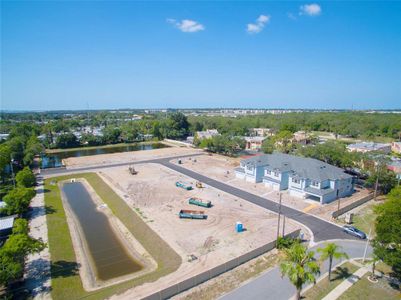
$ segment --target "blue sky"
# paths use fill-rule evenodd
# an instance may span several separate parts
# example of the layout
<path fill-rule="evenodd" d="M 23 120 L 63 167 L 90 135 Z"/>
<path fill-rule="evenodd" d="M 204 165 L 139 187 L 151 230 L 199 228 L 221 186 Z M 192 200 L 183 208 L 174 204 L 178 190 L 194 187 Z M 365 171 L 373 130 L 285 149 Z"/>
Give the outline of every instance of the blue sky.
<path fill-rule="evenodd" d="M 1 85 L 1 108 L 25 110 L 59 109 L 146 108 L 220 107 L 295 108 L 383 108 L 401 108 L 401 2 L 379 1 L 292 2 L 244 1 L 190 1 L 164 2 L 99 1 L 95 2 L 63 1 L 43 2 L 1 1 Z"/>

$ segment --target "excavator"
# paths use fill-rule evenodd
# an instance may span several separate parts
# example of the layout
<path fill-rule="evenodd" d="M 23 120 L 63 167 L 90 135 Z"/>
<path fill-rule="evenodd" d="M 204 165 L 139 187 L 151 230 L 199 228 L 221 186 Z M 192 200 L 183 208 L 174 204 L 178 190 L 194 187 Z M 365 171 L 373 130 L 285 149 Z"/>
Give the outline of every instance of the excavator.
<path fill-rule="evenodd" d="M 129 166 L 129 171 L 131 175 L 137 175 L 138 173 L 139 172 L 135 170 L 134 166 Z"/>
<path fill-rule="evenodd" d="M 203 188 L 203 186 L 202 182 L 198 181 L 196 183 L 196 187 L 199 188 Z"/>

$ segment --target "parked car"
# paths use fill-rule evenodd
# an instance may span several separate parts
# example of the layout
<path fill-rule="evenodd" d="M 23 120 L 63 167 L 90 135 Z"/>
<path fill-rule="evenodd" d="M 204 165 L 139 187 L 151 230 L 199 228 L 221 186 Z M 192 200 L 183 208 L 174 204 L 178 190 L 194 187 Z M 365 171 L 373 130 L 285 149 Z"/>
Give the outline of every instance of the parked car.
<path fill-rule="evenodd" d="M 362 239 L 366 239 L 366 234 L 362 231 L 354 227 L 349 225 L 345 225 L 344 227 L 343 225 L 343 231 L 349 234 L 359 238 Z"/>

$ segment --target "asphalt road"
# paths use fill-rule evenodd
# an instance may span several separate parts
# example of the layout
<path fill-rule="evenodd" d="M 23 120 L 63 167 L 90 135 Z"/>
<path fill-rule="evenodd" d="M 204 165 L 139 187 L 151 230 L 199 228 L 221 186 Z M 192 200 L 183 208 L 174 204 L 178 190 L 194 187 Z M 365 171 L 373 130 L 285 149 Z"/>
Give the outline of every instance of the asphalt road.
<path fill-rule="evenodd" d="M 211 186 L 225 192 L 253 203 L 273 212 L 278 213 L 278 204 L 274 201 L 256 195 L 234 187 L 185 168 L 170 162 L 171 160 L 181 158 L 197 156 L 196 155 L 189 155 L 156 159 L 147 160 L 132 162 L 128 162 L 111 164 L 97 165 L 79 168 L 68 169 L 64 168 L 50 169 L 45 169 L 41 171 L 41 175 L 45 177 L 59 176 L 69 174 L 86 172 L 108 167 L 116 167 L 125 166 L 142 163 L 159 163 L 166 167 L 202 182 L 207 185 Z M 313 232 L 314 238 L 314 242 L 336 239 L 342 239 L 355 240 L 357 239 L 343 232 L 341 228 L 331 223 L 289 207 L 282 205 L 281 210 L 282 214 L 285 216 L 301 223 L 307 227 Z"/>
<path fill-rule="evenodd" d="M 275 268 L 248 283 L 221 297 L 220 300 L 242 300 L 246 299 L 259 300 L 287 300 L 294 296 L 296 292 L 295 288 L 289 280 L 285 277 L 281 278 L 280 268 L 276 267 Z M 335 243 L 341 246 L 343 251 L 347 253 L 350 258 L 359 258 L 363 257 L 366 243 L 358 241 L 335 241 Z M 326 261 L 321 267 L 321 275 L 324 275 L 328 270 L 328 262 Z M 372 253 L 372 248 L 368 245 L 367 253 L 367 257 L 370 257 Z M 324 243 L 311 248 L 312 251 L 324 246 Z M 333 266 L 338 264 L 343 260 L 333 260 Z M 315 258 L 319 257 L 316 253 Z"/>
<path fill-rule="evenodd" d="M 161 159 L 157 161 L 166 167 L 188 176 L 220 190 L 253 203 L 271 211 L 278 213 L 278 206 L 277 202 L 253 194 L 213 179 L 170 162 L 170 159 Z M 313 233 L 315 242 L 326 240 L 339 239 L 357 240 L 354 237 L 347 234 L 339 227 L 329 222 L 286 206 L 282 205 L 281 210 L 282 214 L 301 223 L 309 228 Z"/>

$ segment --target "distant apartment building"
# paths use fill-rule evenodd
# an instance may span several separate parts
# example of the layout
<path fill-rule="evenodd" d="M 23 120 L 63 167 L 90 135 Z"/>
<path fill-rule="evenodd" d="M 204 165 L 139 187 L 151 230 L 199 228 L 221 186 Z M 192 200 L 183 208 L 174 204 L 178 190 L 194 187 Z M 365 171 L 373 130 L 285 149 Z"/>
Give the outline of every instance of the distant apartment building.
<path fill-rule="evenodd" d="M 208 139 L 214 137 L 212 136 L 220 135 L 217 129 L 208 129 L 205 131 L 197 131 L 196 134 L 196 138 L 199 140 Z"/>
<path fill-rule="evenodd" d="M 386 153 L 390 153 L 391 151 L 391 144 L 383 143 L 365 142 L 361 142 L 359 143 L 351 144 L 347 146 L 347 149 L 352 152 L 359 152 L 363 153 L 376 151 L 379 152 Z"/>
<path fill-rule="evenodd" d="M 250 135 L 255 136 L 262 137 L 266 137 L 273 136 L 274 134 L 274 130 L 270 128 L 252 128 L 248 131 L 250 131 Z"/>
<path fill-rule="evenodd" d="M 401 142 L 393 142 L 391 145 L 391 151 L 393 151 L 395 153 L 401 154 Z"/>
<path fill-rule="evenodd" d="M 286 154 L 276 153 L 251 157 L 240 162 L 240 167 L 235 169 L 236 177 L 244 179 L 249 182 L 261 182 L 277 191 L 288 190 L 289 194 L 297 197 L 314 200 L 323 204 L 328 203 L 338 198 L 351 195 L 354 191 L 353 176 L 345 173 L 343 169 L 331 165 L 315 159 L 300 157 Z"/>
<path fill-rule="evenodd" d="M 245 150 L 256 151 L 260 151 L 264 140 L 266 139 L 266 137 L 260 136 L 254 136 L 252 137 L 245 137 Z"/>

